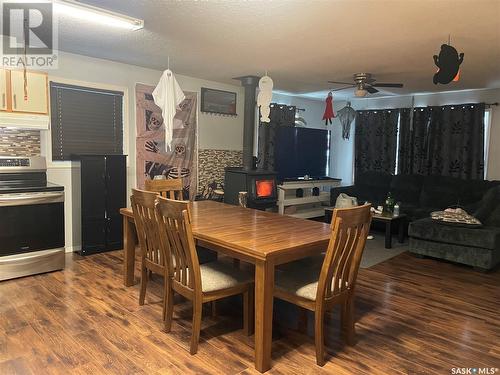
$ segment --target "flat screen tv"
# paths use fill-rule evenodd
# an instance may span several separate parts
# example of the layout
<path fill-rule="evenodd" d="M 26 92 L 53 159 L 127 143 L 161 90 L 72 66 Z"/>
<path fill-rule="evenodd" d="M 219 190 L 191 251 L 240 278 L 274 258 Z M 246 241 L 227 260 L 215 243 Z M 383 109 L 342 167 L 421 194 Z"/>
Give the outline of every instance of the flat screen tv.
<path fill-rule="evenodd" d="M 281 182 L 286 179 L 294 179 L 308 175 L 315 178 L 327 176 L 329 154 L 330 134 L 328 130 L 306 128 L 284 127 L 278 127 L 275 140 L 275 169 L 278 174 L 278 178 Z"/>

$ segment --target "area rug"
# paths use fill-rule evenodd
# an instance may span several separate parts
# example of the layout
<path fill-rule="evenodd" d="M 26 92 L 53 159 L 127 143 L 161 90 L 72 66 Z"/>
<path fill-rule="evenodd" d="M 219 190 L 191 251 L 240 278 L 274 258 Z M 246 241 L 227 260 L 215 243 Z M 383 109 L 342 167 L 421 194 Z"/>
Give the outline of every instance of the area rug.
<path fill-rule="evenodd" d="M 398 242 L 396 237 L 393 237 L 392 245 L 392 249 L 385 249 L 385 239 L 384 235 L 374 234 L 374 238 L 371 240 L 367 240 L 364 252 L 361 261 L 360 268 L 369 268 L 377 264 L 387 260 L 396 256 L 408 250 L 408 239 L 405 243 L 401 244 Z"/>

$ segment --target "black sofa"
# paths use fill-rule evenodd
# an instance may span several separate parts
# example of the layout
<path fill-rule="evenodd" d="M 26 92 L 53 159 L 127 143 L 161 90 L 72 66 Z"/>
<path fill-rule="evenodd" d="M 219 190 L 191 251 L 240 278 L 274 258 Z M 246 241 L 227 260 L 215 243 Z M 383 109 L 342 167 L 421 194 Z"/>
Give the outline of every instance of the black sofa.
<path fill-rule="evenodd" d="M 377 172 L 367 172 L 358 176 L 355 185 L 331 188 L 331 205 L 334 206 L 338 195 L 342 193 L 357 197 L 359 202 L 370 201 L 375 207 L 383 204 L 388 193 L 391 192 L 396 201 L 401 202 L 401 212 L 407 214 L 409 222 L 410 252 L 424 256 L 430 256 L 470 265 L 482 269 L 490 269 L 500 262 L 500 181 L 463 180 L 456 178 L 440 176 L 400 175 L 395 176 Z M 452 226 L 436 222 L 429 218 L 431 212 L 445 209 L 453 206 L 460 206 L 483 222 L 484 226 L 477 228 Z"/>

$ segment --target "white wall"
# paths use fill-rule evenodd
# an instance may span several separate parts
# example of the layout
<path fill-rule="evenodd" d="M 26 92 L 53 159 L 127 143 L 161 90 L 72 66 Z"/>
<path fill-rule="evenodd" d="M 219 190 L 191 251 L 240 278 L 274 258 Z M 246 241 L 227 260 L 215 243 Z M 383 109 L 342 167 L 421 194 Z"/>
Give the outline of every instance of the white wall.
<path fill-rule="evenodd" d="M 479 90 L 455 91 L 438 93 L 414 95 L 414 104 L 416 107 L 421 106 L 438 106 L 442 105 L 481 102 L 491 103 L 496 102 L 500 102 L 500 89 L 483 89 Z M 340 137 L 332 137 L 332 148 L 343 151 L 332 154 L 332 170 L 338 171 L 338 175 L 343 179 L 343 183 L 352 182 L 354 150 L 354 126 L 351 131 L 352 136 L 347 142 Z M 489 155 L 488 160 L 487 179 L 492 180 L 500 180 L 500 147 L 494 147 L 500 145 L 500 106 L 493 106 L 490 133 Z M 357 110 L 368 109 L 400 108 L 411 107 L 412 96 L 397 96 L 395 97 L 352 99 L 352 107 Z"/>
<path fill-rule="evenodd" d="M 161 74 L 160 71 L 79 55 L 59 52 L 59 69 L 48 72 L 50 80 L 121 90 L 125 92 L 124 115 L 124 152 L 128 154 L 127 183 L 128 192 L 135 184 L 135 177 L 136 173 L 135 162 L 135 120 L 136 116 L 135 107 L 135 87 L 136 83 L 156 85 Z M 198 142 L 200 148 L 210 148 L 238 150 L 242 148 L 243 116 L 244 91 L 242 87 L 203 80 L 176 74 L 181 89 L 200 93 L 202 87 L 207 87 L 237 92 L 237 117 L 225 117 L 200 114 L 198 118 L 199 138 Z M 50 131 L 42 131 L 42 154 L 47 155 L 48 165 L 48 177 L 50 181 L 61 184 L 65 186 L 66 196 L 65 208 L 66 212 L 66 243 L 67 251 L 76 251 L 81 247 L 79 188 L 78 178 L 79 172 L 79 165 L 75 162 L 51 162 L 50 151 Z"/>

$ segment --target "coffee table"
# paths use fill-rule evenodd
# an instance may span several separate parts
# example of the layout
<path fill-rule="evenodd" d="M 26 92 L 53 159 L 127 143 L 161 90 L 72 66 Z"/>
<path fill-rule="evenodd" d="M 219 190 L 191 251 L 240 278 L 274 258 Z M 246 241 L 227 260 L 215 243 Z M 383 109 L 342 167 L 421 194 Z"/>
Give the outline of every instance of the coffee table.
<path fill-rule="evenodd" d="M 405 232 L 406 214 L 401 214 L 397 216 L 393 216 L 378 214 L 373 214 L 372 222 L 381 222 L 385 224 L 385 248 L 388 249 L 392 248 L 392 230 L 393 226 L 398 225 L 398 242 L 403 243 L 405 239 Z M 335 208 L 325 208 L 325 222 L 330 223 L 332 218 L 333 210 Z"/>

